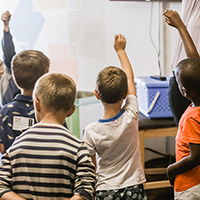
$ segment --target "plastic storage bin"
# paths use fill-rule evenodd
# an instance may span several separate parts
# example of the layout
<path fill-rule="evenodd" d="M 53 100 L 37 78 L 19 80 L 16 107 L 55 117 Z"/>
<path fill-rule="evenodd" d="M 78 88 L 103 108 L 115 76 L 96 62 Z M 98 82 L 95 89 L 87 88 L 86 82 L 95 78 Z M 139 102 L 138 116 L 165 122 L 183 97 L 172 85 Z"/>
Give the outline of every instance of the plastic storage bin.
<path fill-rule="evenodd" d="M 169 78 L 171 77 L 166 77 L 166 81 L 157 80 L 149 77 L 138 77 L 134 79 L 136 84 L 137 90 L 137 94 L 140 112 L 149 118 L 171 118 L 172 114 L 169 105 L 168 96 L 169 82 Z"/>

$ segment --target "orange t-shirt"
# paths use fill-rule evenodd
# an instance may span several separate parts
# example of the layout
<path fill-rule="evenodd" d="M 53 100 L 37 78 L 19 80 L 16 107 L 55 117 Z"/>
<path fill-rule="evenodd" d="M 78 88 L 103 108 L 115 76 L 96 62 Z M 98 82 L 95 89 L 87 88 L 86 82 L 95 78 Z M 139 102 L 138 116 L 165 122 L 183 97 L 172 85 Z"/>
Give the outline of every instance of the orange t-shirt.
<path fill-rule="evenodd" d="M 176 162 L 177 162 L 186 156 L 190 155 L 189 143 L 200 144 L 200 106 L 195 107 L 191 107 L 191 104 L 186 110 L 180 119 L 178 132 L 176 138 Z M 200 166 L 198 166 L 194 168 L 184 173 L 183 173 L 176 175 L 175 179 L 174 190 L 178 192 L 186 190 L 198 184 L 200 184 Z"/>

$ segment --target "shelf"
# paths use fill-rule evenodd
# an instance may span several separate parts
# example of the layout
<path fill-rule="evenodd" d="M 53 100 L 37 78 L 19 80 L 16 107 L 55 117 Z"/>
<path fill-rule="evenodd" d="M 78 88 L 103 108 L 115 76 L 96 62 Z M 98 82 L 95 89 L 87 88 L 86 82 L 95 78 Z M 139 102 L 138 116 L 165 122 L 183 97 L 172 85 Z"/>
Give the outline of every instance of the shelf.
<path fill-rule="evenodd" d="M 144 183 L 144 189 L 146 190 L 158 188 L 163 188 L 172 187 L 170 184 L 169 180 L 164 180 L 162 181 L 158 181 L 148 182 Z"/>
<path fill-rule="evenodd" d="M 139 133 L 140 150 L 141 154 L 141 160 L 144 168 L 144 151 L 145 147 L 144 146 L 144 142 L 145 138 L 150 138 L 165 137 L 176 136 L 177 131 L 177 127 L 170 127 L 166 128 L 160 128 L 154 129 L 140 130 Z M 161 181 L 156 181 L 148 182 L 144 183 L 144 186 L 145 190 L 153 189 L 162 188 L 172 187 L 169 182 L 169 180 L 163 180 Z M 145 173 L 149 175 L 160 174 L 165 174 L 166 172 L 166 168 L 147 168 L 149 169 L 144 169 Z"/>

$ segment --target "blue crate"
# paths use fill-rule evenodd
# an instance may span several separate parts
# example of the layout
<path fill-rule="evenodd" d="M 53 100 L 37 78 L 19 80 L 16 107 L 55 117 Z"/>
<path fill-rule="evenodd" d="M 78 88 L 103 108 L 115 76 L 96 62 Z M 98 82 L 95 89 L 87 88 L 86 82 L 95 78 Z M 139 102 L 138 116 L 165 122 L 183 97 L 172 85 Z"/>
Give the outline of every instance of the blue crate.
<path fill-rule="evenodd" d="M 168 97 L 169 79 L 171 77 L 167 77 L 166 81 L 162 81 L 150 78 L 151 77 L 138 77 L 134 79 L 136 84 L 137 90 L 137 94 L 140 112 L 149 118 L 171 118 L 172 114 L 169 105 Z"/>

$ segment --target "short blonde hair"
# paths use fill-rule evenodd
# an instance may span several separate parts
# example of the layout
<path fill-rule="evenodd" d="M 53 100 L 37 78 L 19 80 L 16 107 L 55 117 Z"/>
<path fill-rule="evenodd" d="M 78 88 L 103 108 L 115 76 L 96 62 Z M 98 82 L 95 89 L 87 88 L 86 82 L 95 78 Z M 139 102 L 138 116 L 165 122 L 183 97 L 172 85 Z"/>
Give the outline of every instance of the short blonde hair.
<path fill-rule="evenodd" d="M 67 75 L 61 73 L 57 73 L 53 72 L 55 73 L 48 73 L 39 78 L 35 85 L 33 93 L 33 97 L 35 97 L 40 100 L 43 105 L 44 105 L 46 109 L 54 109 L 55 111 L 59 111 L 62 109 L 66 111 L 69 111 L 72 107 L 74 103 L 75 99 L 76 91 L 76 86 L 72 78 L 71 78 Z"/>

